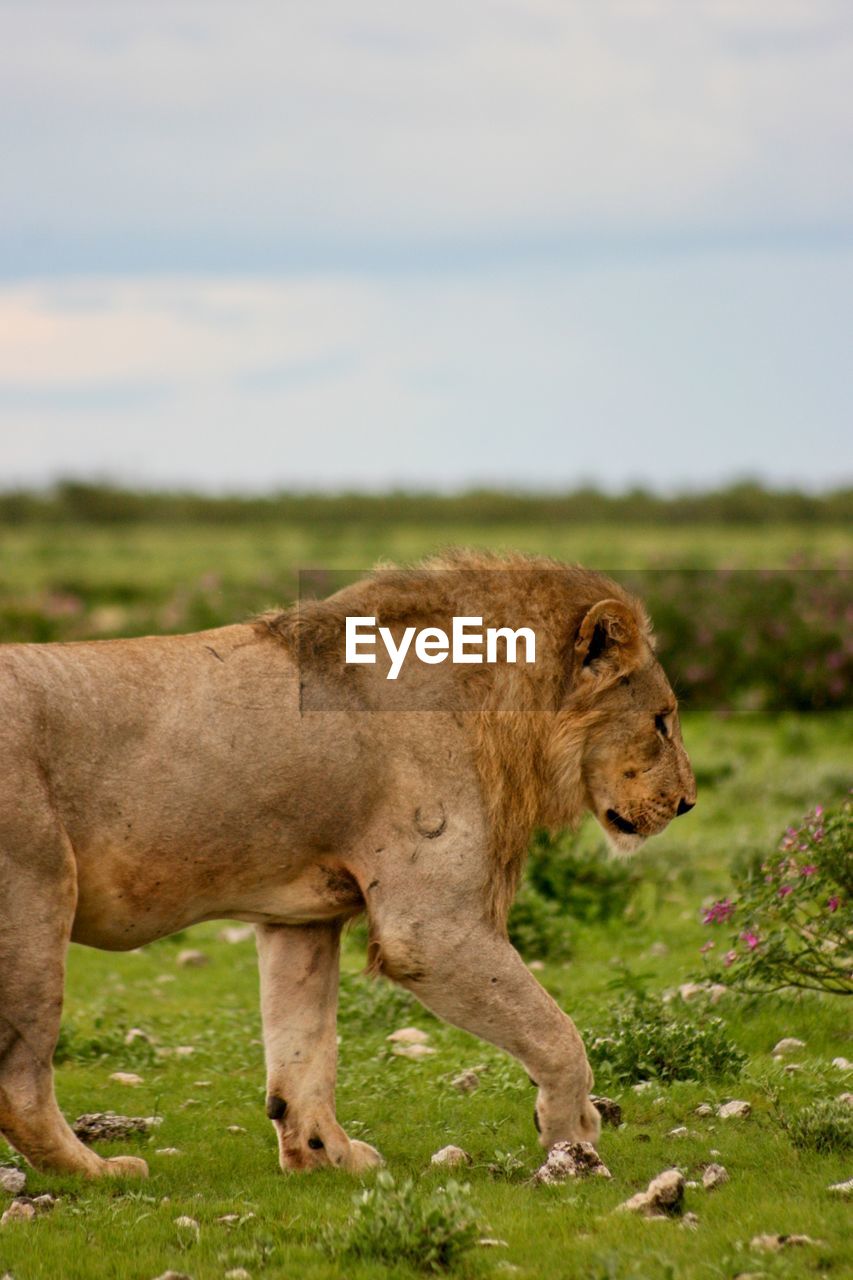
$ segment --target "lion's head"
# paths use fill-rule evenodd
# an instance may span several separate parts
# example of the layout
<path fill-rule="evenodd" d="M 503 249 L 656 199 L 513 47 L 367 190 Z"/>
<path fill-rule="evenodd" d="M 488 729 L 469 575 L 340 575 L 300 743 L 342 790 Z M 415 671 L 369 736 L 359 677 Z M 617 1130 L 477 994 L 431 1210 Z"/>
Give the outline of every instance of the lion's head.
<path fill-rule="evenodd" d="M 592 812 L 617 850 L 628 853 L 637 849 L 647 837 L 660 833 L 673 817 L 689 812 L 696 800 L 695 780 L 682 740 L 674 693 L 654 653 L 649 628 L 631 600 L 610 599 L 598 601 L 584 616 L 574 642 L 574 681 L 564 712 L 584 725 L 580 754 L 580 778 L 586 807 Z"/>

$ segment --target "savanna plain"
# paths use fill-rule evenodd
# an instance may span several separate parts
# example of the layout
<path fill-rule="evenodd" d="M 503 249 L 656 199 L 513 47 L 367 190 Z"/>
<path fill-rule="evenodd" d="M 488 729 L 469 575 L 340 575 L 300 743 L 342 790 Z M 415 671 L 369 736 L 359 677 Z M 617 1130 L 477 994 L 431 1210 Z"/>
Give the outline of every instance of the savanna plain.
<path fill-rule="evenodd" d="M 544 1157 L 533 1127 L 534 1089 L 517 1062 L 435 1019 L 399 988 L 366 977 L 363 926 L 345 935 L 340 1011 L 339 1119 L 350 1135 L 374 1143 L 386 1159 L 386 1173 L 359 1181 L 339 1174 L 281 1175 L 264 1106 L 264 1075 L 253 938 L 216 921 L 121 956 L 72 947 L 55 1079 L 66 1116 L 108 1111 L 163 1119 L 149 1133 L 97 1146 L 101 1154 L 141 1153 L 151 1166 L 148 1181 L 91 1183 L 27 1171 L 27 1196 L 56 1196 L 53 1209 L 0 1227 L 0 1270 L 19 1280 L 151 1280 L 170 1270 L 195 1278 L 410 1277 L 426 1264 L 462 1276 L 575 1277 L 583 1280 L 851 1276 L 850 1201 L 828 1189 L 853 1177 L 850 1106 L 836 1100 L 853 1089 L 853 1027 L 843 971 L 837 993 L 785 986 L 765 994 L 736 986 L 765 942 L 761 927 L 739 921 L 751 869 L 786 866 L 777 884 L 809 895 L 807 937 L 818 958 L 836 955 L 851 905 L 829 876 L 810 842 L 806 859 L 785 831 L 822 833 L 823 814 L 842 814 L 851 783 L 853 720 L 834 637 L 816 647 L 813 708 L 793 676 L 791 706 L 751 685 L 700 696 L 718 641 L 706 635 L 704 663 L 685 666 L 682 727 L 698 780 L 698 805 L 627 863 L 610 860 L 591 822 L 574 836 L 536 842 L 511 934 L 539 979 L 581 1027 L 596 1070 L 596 1091 L 620 1104 L 621 1124 L 604 1126 L 598 1151 L 613 1175 L 546 1186 L 529 1181 Z M 10 520 L 0 530 L 0 634 L 3 640 L 44 640 L 191 629 L 237 619 L 293 598 L 299 567 L 366 568 L 379 558 L 411 560 L 449 543 L 533 550 L 610 571 L 688 569 L 836 574 L 851 556 L 843 523 L 627 524 L 480 523 L 463 515 L 441 524 L 347 520 L 259 523 Z M 615 1210 L 659 1173 L 677 1166 L 688 1182 L 681 1212 L 651 1220 Z M 418 1059 L 399 1056 L 388 1036 L 403 1027 L 420 1028 L 433 1052 Z M 431 1155 L 450 1143 L 465 1149 L 472 1163 L 452 1171 L 431 1165 Z M 761 1235 L 806 1236 L 809 1242 L 762 1249 L 754 1240 Z M 702 1176 L 712 1162 L 724 1166 L 729 1179 L 707 1190 Z M 722 1118 L 717 1107 L 733 1100 L 749 1103 L 748 1115 Z M 468 1092 L 452 1083 L 471 1068 L 478 1083 Z M 0 1141 L 0 1165 L 25 1167 Z M 821 951 L 822 912 L 835 932 Z M 766 925 L 778 932 L 795 926 L 789 915 Z M 111 1079 L 117 1071 L 141 1078 L 134 1086 Z M 189 948 L 202 954 L 198 965 L 179 962 Z M 774 1056 L 783 1038 L 802 1042 Z M 716 589 L 725 609 L 726 577 Z"/>

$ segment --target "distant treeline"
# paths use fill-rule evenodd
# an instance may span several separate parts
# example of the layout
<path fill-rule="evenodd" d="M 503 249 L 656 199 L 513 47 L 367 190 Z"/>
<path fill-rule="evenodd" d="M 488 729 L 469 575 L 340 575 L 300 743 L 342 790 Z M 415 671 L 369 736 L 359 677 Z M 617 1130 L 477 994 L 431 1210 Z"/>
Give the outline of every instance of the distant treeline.
<path fill-rule="evenodd" d="M 661 496 L 639 488 L 621 495 L 609 495 L 589 487 L 551 494 L 476 489 L 455 495 L 395 491 L 383 494 L 284 492 L 262 496 L 213 496 L 190 492 L 151 492 L 69 481 L 45 491 L 15 490 L 0 491 L 0 525 L 85 523 L 95 525 L 142 524 L 280 524 L 303 525 L 352 523 L 492 526 L 542 523 L 604 524 L 614 522 L 651 525 L 724 524 L 745 526 L 778 523 L 841 525 L 853 522 L 853 487 L 820 494 L 769 489 L 749 481 L 717 490 Z"/>

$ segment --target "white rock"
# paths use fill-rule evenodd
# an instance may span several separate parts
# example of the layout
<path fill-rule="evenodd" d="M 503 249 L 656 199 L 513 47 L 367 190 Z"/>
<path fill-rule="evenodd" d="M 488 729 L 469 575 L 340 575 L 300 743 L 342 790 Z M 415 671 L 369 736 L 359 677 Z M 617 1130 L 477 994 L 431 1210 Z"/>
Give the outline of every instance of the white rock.
<path fill-rule="evenodd" d="M 253 938 L 255 931 L 254 926 L 250 925 L 242 925 L 240 926 L 228 926 L 219 931 L 217 936 L 220 941 L 233 945 L 242 943 Z"/>
<path fill-rule="evenodd" d="M 144 1083 L 143 1078 L 136 1073 L 119 1071 L 112 1073 L 109 1077 L 110 1080 L 125 1086 L 134 1087 L 138 1086 Z"/>
<path fill-rule="evenodd" d="M 181 1058 L 192 1056 L 196 1051 L 195 1046 L 189 1045 L 180 1045 L 174 1047 L 173 1052 L 174 1056 Z"/>
<path fill-rule="evenodd" d="M 678 991 L 681 998 L 684 1002 L 689 1002 L 699 996 L 705 994 L 706 990 L 705 985 L 693 982 L 687 982 L 679 986 Z"/>
<path fill-rule="evenodd" d="M 15 1196 L 23 1192 L 26 1184 L 26 1176 L 25 1172 L 14 1167 L 0 1167 L 0 1190 Z"/>
<path fill-rule="evenodd" d="M 710 1116 L 714 1114 L 714 1109 L 710 1104 L 704 1103 L 695 1108 L 694 1113 L 696 1116 L 705 1117 Z"/>
<path fill-rule="evenodd" d="M 800 1063 L 788 1063 L 783 1067 L 786 1074 L 794 1074 L 804 1069 L 804 1064 Z"/>
<path fill-rule="evenodd" d="M 844 1092 L 837 1096 L 837 1101 L 842 1103 L 851 1108 L 853 1108 L 853 1092 Z"/>
<path fill-rule="evenodd" d="M 6 1210 L 0 1218 L 0 1225 L 5 1225 L 8 1223 L 16 1221 L 29 1221 L 36 1217 L 36 1210 L 33 1204 L 19 1200 L 13 1200 L 11 1204 Z"/>
<path fill-rule="evenodd" d="M 673 1138 L 679 1138 L 688 1136 L 689 1131 L 686 1126 L 678 1126 L 668 1132 L 667 1136 Z"/>
<path fill-rule="evenodd" d="M 479 1076 L 475 1070 L 471 1069 L 464 1070 L 451 1080 L 451 1087 L 462 1093 L 468 1093 L 472 1092 L 478 1088 L 480 1084 Z"/>
<path fill-rule="evenodd" d="M 828 1191 L 832 1194 L 841 1198 L 848 1199 L 853 1197 L 853 1177 L 845 1182 L 841 1182 L 829 1185 Z"/>
<path fill-rule="evenodd" d="M 472 1157 L 458 1146 L 449 1145 L 432 1154 L 430 1163 L 433 1165 L 455 1167 L 472 1164 Z"/>
<path fill-rule="evenodd" d="M 193 1082 L 193 1087 L 200 1089 L 209 1088 L 213 1086 L 213 1082 L 208 1080 L 197 1080 Z"/>
<path fill-rule="evenodd" d="M 719 1105 L 717 1109 L 717 1115 L 721 1118 L 744 1118 L 750 1115 L 751 1111 L 751 1103 L 741 1100 L 732 1100 L 728 1102 Z"/>
<path fill-rule="evenodd" d="M 717 1005 L 729 993 L 729 989 L 726 985 L 719 983 L 712 983 L 708 989 L 708 995 L 711 1005 Z"/>
<path fill-rule="evenodd" d="M 398 1044 L 393 1047 L 392 1052 L 395 1056 L 400 1056 L 414 1060 L 419 1060 L 436 1053 L 435 1049 L 425 1044 L 419 1043 L 413 1043 L 411 1044 Z"/>
<path fill-rule="evenodd" d="M 722 1185 L 730 1180 L 730 1175 L 724 1166 L 716 1163 L 711 1163 L 705 1169 L 703 1173 L 702 1183 L 706 1190 L 710 1190 Z"/>
<path fill-rule="evenodd" d="M 632 1086 L 632 1090 L 636 1093 L 640 1094 L 651 1090 L 654 1086 L 654 1082 L 649 1080 L 643 1080 Z"/>
<path fill-rule="evenodd" d="M 768 1252 L 778 1252 L 784 1248 L 795 1246 L 814 1245 L 821 1245 L 823 1241 L 815 1240 L 806 1235 L 796 1234 L 764 1234 L 753 1237 L 750 1243 L 750 1249 Z"/>
<path fill-rule="evenodd" d="M 183 1215 L 178 1217 L 174 1220 L 175 1226 L 182 1230 L 190 1231 L 198 1235 L 200 1231 L 200 1226 L 197 1220 L 189 1216 Z"/>
<path fill-rule="evenodd" d="M 694 1230 L 698 1228 L 699 1224 L 699 1220 L 698 1215 L 693 1212 L 688 1212 L 683 1215 L 681 1222 L 682 1227 L 689 1230 Z"/>
<path fill-rule="evenodd" d="M 239 1267 L 225 1272 L 225 1280 L 251 1280 L 251 1274 L 245 1268 Z"/>
<path fill-rule="evenodd" d="M 246 1128 L 237 1124 L 227 1125 L 227 1130 L 229 1133 L 236 1134 L 246 1133 L 247 1132 Z"/>
<path fill-rule="evenodd" d="M 156 1149 L 154 1154 L 164 1156 L 178 1156 L 182 1154 L 180 1149 L 173 1147 L 166 1147 L 164 1148 Z"/>
<path fill-rule="evenodd" d="M 545 1162 L 534 1174 L 532 1180 L 534 1184 L 554 1185 L 564 1182 L 570 1178 L 592 1176 L 604 1177 L 608 1179 L 612 1176 L 591 1143 L 585 1142 L 571 1143 L 564 1140 L 553 1145 Z"/>
<path fill-rule="evenodd" d="M 209 957 L 202 951 L 195 949 L 186 949 L 179 952 L 176 958 L 176 964 L 180 967 L 202 967 L 209 964 Z"/>
<path fill-rule="evenodd" d="M 483 1237 L 476 1240 L 479 1247 L 502 1248 L 509 1248 L 508 1242 L 499 1238 L 487 1237 Z"/>
<path fill-rule="evenodd" d="M 544 962 L 535 958 L 527 964 L 530 971 L 540 971 L 544 970 L 545 966 Z"/>
<path fill-rule="evenodd" d="M 846 1072 L 853 1070 L 853 1064 L 844 1057 L 837 1057 L 832 1060 L 832 1066 L 839 1070 L 839 1071 Z"/>
<path fill-rule="evenodd" d="M 129 1029 L 124 1038 L 124 1045 L 129 1046 L 138 1042 L 151 1043 L 151 1038 L 149 1034 L 141 1028 L 134 1027 Z"/>
<path fill-rule="evenodd" d="M 777 1042 L 772 1051 L 773 1056 L 788 1056 L 806 1047 L 805 1042 L 795 1037 L 785 1037 Z"/>
<path fill-rule="evenodd" d="M 624 1211 L 636 1213 L 649 1217 L 661 1217 L 678 1212 L 682 1204 L 685 1184 L 684 1176 L 679 1169 L 670 1169 L 664 1171 L 650 1182 L 646 1190 L 638 1193 L 627 1201 L 617 1206 L 617 1211 Z"/>
<path fill-rule="evenodd" d="M 416 1027 L 404 1027 L 388 1035 L 386 1039 L 392 1043 L 407 1044 L 425 1044 L 429 1041 L 430 1037 L 427 1033 Z"/>

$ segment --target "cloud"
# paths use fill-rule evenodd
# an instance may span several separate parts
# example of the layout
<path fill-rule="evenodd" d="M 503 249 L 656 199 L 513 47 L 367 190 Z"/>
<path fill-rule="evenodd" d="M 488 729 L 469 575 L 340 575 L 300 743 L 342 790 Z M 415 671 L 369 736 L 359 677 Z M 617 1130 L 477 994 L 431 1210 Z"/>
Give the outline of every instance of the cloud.
<path fill-rule="evenodd" d="M 607 0 L 481 0 L 402 7 L 391 0 L 366 0 L 362 5 L 184 0 L 176 7 L 35 0 L 6 6 L 0 61 L 0 147 L 4 156 L 4 196 L 0 213 L 5 274 L 89 266 L 105 270 L 189 266 L 239 270 L 274 262 L 294 264 L 382 257 L 410 269 L 422 253 L 477 251 L 477 246 L 559 244 L 584 237 L 704 236 L 852 229 L 853 169 L 841 162 L 853 145 L 849 90 L 853 74 L 853 12 L 846 0 Z"/>
<path fill-rule="evenodd" d="M 847 340 L 853 321 L 853 255 L 811 252 L 743 255 L 730 252 L 571 269 L 545 264 L 488 273 L 258 278 L 172 278 L 29 282 L 0 289 L 0 483 L 44 481 L 59 475 L 108 474 L 132 482 L 254 489 L 294 486 L 381 488 L 393 484 L 455 488 L 481 483 L 562 487 L 590 477 L 612 489 L 640 481 L 659 487 L 706 484 L 750 472 L 780 483 L 838 484 L 852 473 Z"/>

